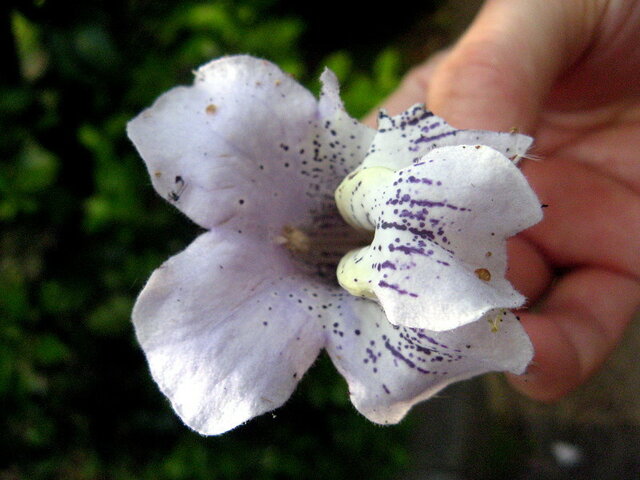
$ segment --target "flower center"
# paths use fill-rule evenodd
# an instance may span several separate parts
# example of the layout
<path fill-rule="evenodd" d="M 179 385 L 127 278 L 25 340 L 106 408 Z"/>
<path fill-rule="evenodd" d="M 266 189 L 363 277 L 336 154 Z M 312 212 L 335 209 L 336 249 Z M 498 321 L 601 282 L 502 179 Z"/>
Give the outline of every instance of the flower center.
<path fill-rule="evenodd" d="M 284 225 L 279 235 L 274 241 L 289 250 L 292 256 L 314 270 L 317 275 L 332 282 L 336 282 L 336 269 L 342 257 L 350 251 L 371 243 L 373 232 L 358 230 L 347 224 L 340 216 L 336 211 L 317 216 L 310 227 L 300 227 L 289 225 Z"/>

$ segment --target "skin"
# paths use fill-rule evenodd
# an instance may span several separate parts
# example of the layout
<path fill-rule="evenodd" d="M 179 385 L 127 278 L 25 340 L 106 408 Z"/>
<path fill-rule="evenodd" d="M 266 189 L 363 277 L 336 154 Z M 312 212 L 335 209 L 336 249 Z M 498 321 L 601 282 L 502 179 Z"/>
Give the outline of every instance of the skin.
<path fill-rule="evenodd" d="M 588 379 L 609 355 L 640 305 L 640 49 L 636 48 L 640 32 L 640 1 L 562 0 L 488 0 L 469 29 L 453 47 L 412 70 L 384 106 L 394 115 L 413 103 L 426 102 L 430 109 L 456 127 L 508 131 L 513 128 L 536 137 L 533 155 L 541 160 L 525 159 L 520 165 L 542 203 L 547 205 L 544 221 L 509 242 L 510 268 L 508 276 L 516 288 L 528 297 L 530 309 L 520 315 L 537 353 L 526 375 L 509 377 L 511 383 L 524 394 L 541 401 L 556 401 Z"/>

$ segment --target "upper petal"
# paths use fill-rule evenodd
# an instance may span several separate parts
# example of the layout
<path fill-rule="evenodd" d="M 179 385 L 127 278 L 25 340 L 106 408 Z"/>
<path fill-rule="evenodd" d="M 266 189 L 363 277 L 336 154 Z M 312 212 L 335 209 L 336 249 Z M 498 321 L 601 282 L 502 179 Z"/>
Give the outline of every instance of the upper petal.
<path fill-rule="evenodd" d="M 390 325 L 385 318 L 384 313 L 375 302 L 347 296 L 341 303 L 342 307 L 333 324 L 327 330 L 327 349 L 335 365 L 348 382 L 351 399 L 355 407 L 371 421 L 386 424 L 399 422 L 413 405 L 432 396 L 449 384 L 491 371 L 508 371 L 518 374 L 522 374 L 533 356 L 533 348 L 526 334 L 513 314 L 507 311 L 491 312 L 485 319 L 499 323 L 497 330 L 485 320 L 444 332 L 433 332 Z"/>
<path fill-rule="evenodd" d="M 329 72 L 324 75 L 324 94 L 320 102 L 288 75 L 269 62 L 246 56 L 234 56 L 213 61 L 198 69 L 193 87 L 175 87 L 129 123 L 128 133 L 146 163 L 155 189 L 201 226 L 209 229 L 224 222 L 231 228 L 263 230 L 266 225 L 280 228 L 285 224 L 303 225 L 324 206 L 342 177 L 360 163 L 374 132 L 347 116 L 339 100 L 337 82 Z"/>
<path fill-rule="evenodd" d="M 280 258 L 277 249 L 272 250 L 245 240 L 224 238 L 213 231 L 200 236 L 184 251 L 170 259 L 155 271 L 137 300 L 133 313 L 136 334 L 148 360 L 153 377 L 178 414 L 187 425 L 203 434 L 220 434 L 255 416 L 278 407 L 287 400 L 300 378 L 315 359 L 324 342 L 318 316 L 318 299 L 324 295 L 323 286 L 305 280 L 290 263 Z"/>
<path fill-rule="evenodd" d="M 431 150 L 446 146 L 465 145 L 484 145 L 489 146 L 498 151 L 508 158 L 512 158 L 516 161 L 526 153 L 527 149 L 531 146 L 533 139 L 528 136 L 516 133 L 504 133 L 476 130 L 459 130 L 449 125 L 442 119 L 426 109 L 424 105 L 418 103 L 401 114 L 392 117 L 388 116 L 384 110 L 380 112 L 378 119 L 378 132 L 374 138 L 362 167 L 383 166 L 395 170 L 406 167 L 418 161 Z"/>
<path fill-rule="evenodd" d="M 338 274 L 341 283 L 351 291 L 379 300 L 389 319 L 394 324 L 440 331 L 455 328 L 478 319 L 488 311 L 497 308 L 513 308 L 521 306 L 525 299 L 506 280 L 506 238 L 538 222 L 542 216 L 539 202 L 522 174 L 512 162 L 494 149 L 484 146 L 462 146 L 433 149 L 419 162 L 389 175 L 390 170 L 381 172 L 388 181 L 384 184 L 378 184 L 365 196 L 353 193 L 359 204 L 350 210 L 364 223 L 364 210 L 377 230 L 371 246 L 353 252 L 340 263 Z M 352 181 L 357 182 L 359 175 L 355 173 Z M 364 182 L 359 191 L 367 189 Z"/>

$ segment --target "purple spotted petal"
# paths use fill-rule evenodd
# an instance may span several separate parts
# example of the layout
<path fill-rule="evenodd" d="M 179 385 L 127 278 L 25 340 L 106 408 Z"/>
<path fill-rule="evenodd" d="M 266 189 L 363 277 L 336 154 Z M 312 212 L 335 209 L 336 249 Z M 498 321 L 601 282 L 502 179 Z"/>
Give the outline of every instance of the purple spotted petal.
<path fill-rule="evenodd" d="M 525 135 L 515 133 L 503 133 L 475 130 L 459 130 L 449 125 L 442 119 L 426 109 L 424 105 L 419 104 L 398 115 L 392 117 L 381 111 L 378 118 L 378 132 L 368 150 L 367 157 L 362 166 L 366 168 L 374 166 L 382 166 L 395 170 L 406 167 L 421 160 L 423 156 L 433 149 L 447 146 L 464 145 L 485 145 L 493 148 L 507 157 L 512 158 L 516 161 L 525 154 L 532 143 L 532 138 Z"/>
<path fill-rule="evenodd" d="M 284 224 L 304 225 L 321 212 L 332 199 L 333 191 L 343 176 L 361 163 L 374 132 L 347 116 L 338 97 L 338 84 L 330 72 L 323 74 L 324 90 L 319 102 L 293 79 L 269 62 L 245 56 L 234 56 L 212 61 L 197 70 L 194 86 L 173 88 L 128 124 L 128 134 L 145 161 L 153 184 L 158 193 L 203 227 L 212 228 L 223 224 L 230 229 L 257 232 L 270 228 L 280 229 Z"/>
<path fill-rule="evenodd" d="M 391 322 L 398 325 L 441 331 L 451 329 L 477 320 L 487 312 L 497 308 L 517 308 L 526 300 L 504 279 L 507 265 L 506 238 L 538 222 L 542 216 L 539 202 L 523 176 L 510 160 L 490 147 L 463 146 L 437 148 L 429 153 L 419 162 L 394 173 L 384 187 L 372 190 L 363 203 L 376 230 L 372 244 L 358 251 L 342 268 L 356 264 L 368 266 L 370 274 L 358 280 L 368 282 Z"/>
<path fill-rule="evenodd" d="M 350 118 L 343 109 L 335 76 L 327 70 L 322 77 L 324 87 L 319 101 L 271 63 L 241 55 L 214 61 L 198 70 L 193 87 L 177 87 L 164 95 L 128 125 L 128 133 L 145 161 L 156 191 L 201 225 L 213 229 L 155 271 L 135 304 L 133 316 L 136 333 L 146 355 L 153 376 L 184 422 L 202 434 L 218 434 L 283 403 L 322 347 L 321 325 L 326 296 L 337 288 L 316 275 L 324 266 L 292 254 L 293 245 L 286 244 L 283 233 L 289 226 L 319 234 L 342 221 L 337 217 L 332 193 L 343 176 L 361 162 L 374 132 Z"/>
<path fill-rule="evenodd" d="M 210 232 L 200 236 L 186 250 L 167 261 L 154 272 L 137 301 L 133 313 L 136 335 L 146 355 L 153 377 L 182 420 L 194 430 L 207 435 L 223 433 L 253 417 L 282 405 L 289 397 L 301 377 L 315 359 L 324 343 L 321 326 L 323 302 L 327 295 L 325 287 L 302 276 L 288 260 L 278 261 L 279 251 Z M 247 251 L 257 252 L 250 258 L 246 256 Z"/>
<path fill-rule="evenodd" d="M 531 343 L 514 315 L 509 312 L 499 312 L 499 319 L 491 319 L 500 323 L 496 332 L 485 319 L 456 329 L 443 332 L 433 332 L 389 325 L 380 307 L 373 302 L 353 297 L 344 297 L 340 303 L 342 307 L 338 318 L 327 332 L 328 342 L 327 349 L 335 365 L 348 382 L 351 399 L 356 408 L 371 421 L 382 424 L 397 423 L 413 405 L 432 396 L 450 383 L 491 371 L 508 371 L 518 374 L 522 374 L 533 355 Z"/>

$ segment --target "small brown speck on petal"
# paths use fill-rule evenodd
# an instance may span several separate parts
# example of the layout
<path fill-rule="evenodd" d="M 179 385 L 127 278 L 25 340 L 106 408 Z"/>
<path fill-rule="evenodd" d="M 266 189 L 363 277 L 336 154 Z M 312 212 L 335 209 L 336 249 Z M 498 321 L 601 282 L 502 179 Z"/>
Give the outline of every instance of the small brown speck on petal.
<path fill-rule="evenodd" d="M 475 273 L 480 280 L 487 282 L 491 280 L 491 275 L 490 271 L 484 268 L 480 268 L 475 270 Z"/>

